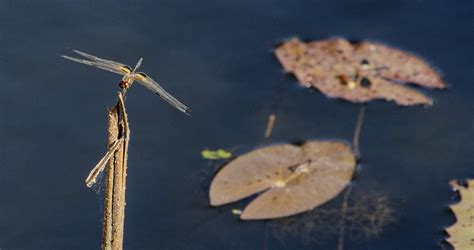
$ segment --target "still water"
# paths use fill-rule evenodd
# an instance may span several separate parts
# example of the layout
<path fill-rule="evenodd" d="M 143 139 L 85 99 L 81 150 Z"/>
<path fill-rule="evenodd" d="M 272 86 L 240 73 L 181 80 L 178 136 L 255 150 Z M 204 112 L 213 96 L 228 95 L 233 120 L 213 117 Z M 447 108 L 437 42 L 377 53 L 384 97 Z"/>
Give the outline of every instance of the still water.
<path fill-rule="evenodd" d="M 360 142 L 362 158 L 353 186 L 352 204 L 375 197 L 386 197 L 394 218 L 377 237 L 366 238 L 358 231 L 346 232 L 345 249 L 438 249 L 443 247 L 443 228 L 453 223 L 454 219 L 447 206 L 457 200 L 448 184 L 448 180 L 473 177 L 474 107 L 472 76 L 474 4 L 470 1 L 291 1 L 275 0 L 249 1 L 132 0 L 126 1 L 24 1 L 0 0 L 0 249 L 98 249 L 101 241 L 101 196 L 86 187 L 84 181 L 89 171 L 106 151 L 106 109 L 114 104 L 120 76 L 70 62 L 56 56 L 78 49 L 103 57 L 131 64 L 144 57 L 142 69 L 193 110 L 192 118 L 182 114 L 139 85 L 134 86 L 126 93 L 131 132 L 124 245 L 126 249 L 336 249 L 338 237 L 331 222 L 315 221 L 316 229 L 306 235 L 303 231 L 276 233 L 277 222 L 240 222 L 230 209 L 245 207 L 246 201 L 219 208 L 209 208 L 206 192 L 213 173 L 224 162 L 210 162 L 201 158 L 200 150 L 223 148 L 239 154 L 264 145 L 315 139 L 332 139 L 351 140 L 359 106 L 347 102 L 329 99 L 317 91 L 300 88 L 293 77 L 285 74 L 271 51 L 279 42 L 295 36 L 309 40 L 340 36 L 356 40 L 371 39 L 412 52 L 425 59 L 441 71 L 451 89 L 426 92 L 435 100 L 433 107 L 399 108 L 388 102 L 373 102 L 368 105 Z M 270 141 L 263 142 L 266 119 L 278 99 L 277 121 Z M 338 211 L 342 200 L 341 195 L 321 208 L 325 211 Z M 311 213 L 296 218 L 311 223 Z M 280 98 L 274 97 L 277 87 L 282 85 Z"/>

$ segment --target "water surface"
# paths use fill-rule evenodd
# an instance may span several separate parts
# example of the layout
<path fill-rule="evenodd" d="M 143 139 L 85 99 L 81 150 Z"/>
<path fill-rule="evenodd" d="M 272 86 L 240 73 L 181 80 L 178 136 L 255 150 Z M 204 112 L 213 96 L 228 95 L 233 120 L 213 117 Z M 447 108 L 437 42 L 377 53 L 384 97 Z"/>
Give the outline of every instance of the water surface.
<path fill-rule="evenodd" d="M 284 74 L 272 53 L 274 46 L 285 39 L 295 36 L 305 39 L 321 39 L 336 36 L 359 40 L 366 39 L 382 42 L 417 54 L 442 71 L 445 81 L 453 87 L 445 91 L 426 91 L 436 101 L 432 107 L 397 108 L 393 103 L 375 102 L 369 103 L 361 139 L 362 162 L 353 185 L 354 192 L 385 194 L 392 203 L 397 219 L 375 239 L 346 238 L 346 249 L 437 249 L 444 236 L 442 229 L 455 221 L 447 206 L 456 200 L 448 185 L 448 180 L 473 177 L 474 107 L 472 76 L 474 4 L 469 1 L 299 1 L 192 1 L 188 0 L 132 1 L 14 1 L 0 0 L 0 139 L 0 249 L 98 249 L 101 239 L 100 197 L 84 186 L 84 178 L 106 150 L 106 109 L 114 104 L 120 76 L 64 60 L 57 56 L 75 48 L 100 56 L 131 64 L 144 57 L 142 68 L 174 95 L 193 109 L 192 117 L 187 117 L 171 107 L 147 90 L 137 85 L 128 92 L 127 103 L 132 132 L 130 142 L 125 235 L 125 249 L 265 249 L 326 249 L 336 249 L 337 235 L 313 234 L 317 242 L 306 243 L 299 237 L 288 237 L 282 240 L 266 233 L 264 222 L 241 222 L 230 212 L 230 208 L 242 208 L 245 202 L 221 208 L 210 208 L 205 194 L 206 182 L 210 180 L 208 168 L 216 166 L 199 157 L 203 148 L 226 148 L 241 153 L 263 145 L 312 139 L 351 139 L 359 106 L 347 102 L 328 99 L 319 92 L 300 88 L 294 78 Z M 274 92 L 278 83 L 284 86 L 272 139 L 265 144 L 262 139 Z M 325 205 L 327 209 L 340 207 L 340 197 Z"/>

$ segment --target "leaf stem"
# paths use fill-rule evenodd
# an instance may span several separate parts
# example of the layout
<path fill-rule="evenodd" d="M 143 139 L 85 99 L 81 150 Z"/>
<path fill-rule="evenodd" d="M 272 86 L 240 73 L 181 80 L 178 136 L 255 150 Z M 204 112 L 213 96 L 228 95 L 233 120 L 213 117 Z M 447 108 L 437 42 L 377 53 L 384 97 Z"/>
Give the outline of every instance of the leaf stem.
<path fill-rule="evenodd" d="M 362 127 L 365 114 L 366 105 L 364 104 L 362 104 L 359 111 L 358 116 L 353 138 L 353 142 L 354 152 L 358 160 L 359 158 L 360 160 L 360 152 L 359 141 Z"/>

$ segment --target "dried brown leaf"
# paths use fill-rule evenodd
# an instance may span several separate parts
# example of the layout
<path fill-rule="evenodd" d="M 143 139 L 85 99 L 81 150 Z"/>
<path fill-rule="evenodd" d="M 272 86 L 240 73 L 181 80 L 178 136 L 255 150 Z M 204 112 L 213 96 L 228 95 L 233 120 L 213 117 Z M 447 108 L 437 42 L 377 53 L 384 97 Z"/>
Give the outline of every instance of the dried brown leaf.
<path fill-rule="evenodd" d="M 270 146 L 255 150 L 239 157 L 227 165 L 215 176 L 210 189 L 210 197 L 211 205 L 216 206 L 230 203 L 260 192 L 265 191 L 247 206 L 241 215 L 241 219 L 266 219 L 284 217 L 309 210 L 322 204 L 336 196 L 351 180 L 355 167 L 355 157 L 349 146 L 343 142 L 323 141 L 312 141 L 299 146 L 287 144 Z"/>
<path fill-rule="evenodd" d="M 364 42 L 353 44 L 344 39 L 340 38 L 304 43 L 295 38 L 284 43 L 276 49 L 275 54 L 287 72 L 293 73 L 304 86 L 317 88 L 329 97 L 340 98 L 356 103 L 365 102 L 376 99 L 382 99 L 393 101 L 400 105 L 432 104 L 432 100 L 418 91 L 408 87 L 403 83 L 413 83 L 426 88 L 445 88 L 444 84 L 438 73 L 427 64 L 418 58 L 412 55 L 397 49 L 391 48 L 381 44 L 369 42 Z"/>
<path fill-rule="evenodd" d="M 455 224 L 445 229 L 448 234 L 449 234 L 449 238 L 447 240 L 456 250 L 467 249 L 474 249 L 474 179 L 467 180 L 467 187 L 461 186 L 456 181 L 452 181 L 451 184 L 454 190 L 459 192 L 461 199 L 459 203 L 449 206 L 455 215 L 457 220 Z"/>

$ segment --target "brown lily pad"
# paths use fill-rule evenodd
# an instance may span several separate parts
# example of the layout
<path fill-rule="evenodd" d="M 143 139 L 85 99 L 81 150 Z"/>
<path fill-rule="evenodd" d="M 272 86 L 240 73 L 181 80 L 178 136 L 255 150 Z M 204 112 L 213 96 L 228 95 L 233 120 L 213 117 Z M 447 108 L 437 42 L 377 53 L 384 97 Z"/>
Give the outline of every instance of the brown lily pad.
<path fill-rule="evenodd" d="M 340 98 L 353 102 L 359 103 L 377 99 L 384 99 L 390 101 L 394 101 L 399 105 L 415 105 L 419 104 L 432 105 L 431 99 L 413 88 L 407 87 L 405 83 L 411 83 L 428 88 L 444 88 L 445 86 L 439 74 L 424 61 L 406 52 L 377 43 L 369 42 L 351 43 L 345 39 L 339 38 L 304 43 L 295 38 L 284 43 L 276 49 L 275 54 L 286 71 L 293 73 L 304 86 L 316 88 L 329 97 Z"/>
<path fill-rule="evenodd" d="M 468 179 L 467 182 L 467 186 L 462 186 L 458 182 L 454 180 L 450 182 L 452 189 L 459 192 L 461 200 L 459 203 L 451 205 L 450 207 L 456 217 L 456 223 L 445 229 L 449 236 L 447 240 L 456 250 L 467 249 L 474 249 L 474 179 Z"/>
<path fill-rule="evenodd" d="M 352 178 L 356 163 L 355 157 L 349 145 L 341 142 L 327 141 L 311 141 L 299 146 L 288 144 L 270 146 L 255 150 L 239 157 L 225 166 L 213 179 L 210 190 L 210 199 L 211 205 L 216 206 L 227 204 L 260 192 L 265 191 L 249 204 L 241 214 L 241 219 L 247 220 L 252 219 L 267 219 L 284 217 L 310 210 L 330 200 L 342 191 Z"/>

